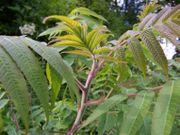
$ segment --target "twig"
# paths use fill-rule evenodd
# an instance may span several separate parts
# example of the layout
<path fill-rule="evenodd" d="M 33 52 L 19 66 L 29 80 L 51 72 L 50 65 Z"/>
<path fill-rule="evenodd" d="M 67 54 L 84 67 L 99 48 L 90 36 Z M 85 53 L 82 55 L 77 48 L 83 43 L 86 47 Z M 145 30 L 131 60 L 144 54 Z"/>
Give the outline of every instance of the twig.
<path fill-rule="evenodd" d="M 91 70 L 88 75 L 85 85 L 86 92 L 89 88 L 93 78 L 95 77 L 98 66 L 98 63 L 96 62 L 96 58 L 97 57 L 93 56 L 93 61 Z"/>
<path fill-rule="evenodd" d="M 19 123 L 17 119 L 16 115 L 13 111 L 12 113 L 12 117 L 14 124 L 15 122 L 16 129 L 20 129 Z"/>
<path fill-rule="evenodd" d="M 92 81 L 92 80 L 95 76 L 96 75 L 97 67 L 96 57 L 93 54 L 93 60 L 92 67 L 89 73 L 86 81 L 85 86 L 77 79 L 76 78 L 77 85 L 82 92 L 81 102 L 79 106 L 78 104 L 77 113 L 77 115 L 72 127 L 71 128 L 71 129 L 68 133 L 67 131 L 67 135 L 73 135 L 76 130 L 80 127 L 80 123 L 82 116 L 83 111 L 85 106 L 85 103 L 87 99 L 88 95 L 88 90 Z"/>
<path fill-rule="evenodd" d="M 85 105 L 88 106 L 97 105 L 101 104 L 107 100 L 111 92 L 111 90 L 106 97 L 101 97 L 100 99 L 96 100 L 91 100 L 86 102 Z M 149 91 L 158 92 L 164 87 L 162 86 L 158 86 L 150 89 L 148 89 Z M 127 94 L 128 97 L 135 97 L 139 94 L 137 93 L 133 93 L 131 94 Z"/>
<path fill-rule="evenodd" d="M 86 106 L 98 105 L 102 103 L 106 100 L 106 97 L 101 97 L 100 99 L 96 100 L 91 100 L 86 102 L 85 105 Z"/>
<path fill-rule="evenodd" d="M 81 91 L 85 91 L 85 87 L 76 77 L 76 83 L 78 87 Z"/>

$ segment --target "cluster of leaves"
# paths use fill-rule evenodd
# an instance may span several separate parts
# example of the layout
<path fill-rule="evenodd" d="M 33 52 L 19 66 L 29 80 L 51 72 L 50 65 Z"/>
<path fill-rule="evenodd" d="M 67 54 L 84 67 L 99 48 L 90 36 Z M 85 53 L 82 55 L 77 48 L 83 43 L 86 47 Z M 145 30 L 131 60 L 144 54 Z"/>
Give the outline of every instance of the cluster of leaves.
<path fill-rule="evenodd" d="M 1 49 L 0 58 L 0 63 L 1 61 L 0 68 L 1 69 L 0 76 L 1 74 L 0 80 L 3 86 L 6 90 L 16 107 L 17 111 L 21 116 L 26 129 L 28 129 L 29 125 L 29 114 L 30 98 L 28 93 L 28 89 L 27 82 L 35 92 L 43 107 L 45 111 L 47 118 L 48 118 L 50 110 L 49 104 L 49 100 L 48 83 L 43 71 L 39 64 L 38 60 L 34 54 L 31 50 L 32 49 L 43 58 L 48 61 L 48 62 L 59 75 L 63 76 L 71 90 L 74 90 L 78 96 L 77 90 L 71 69 L 65 64 L 59 54 L 56 50 L 52 48 L 48 48 L 45 44 L 37 42 L 25 37 L 16 37 L 0 36 L 0 45 Z M 54 96 L 54 94 L 51 95 Z"/>
<path fill-rule="evenodd" d="M 34 121 L 32 131 L 36 133 L 39 128 L 49 131 L 69 128 L 72 123 L 72 117 L 68 120 L 69 115 L 73 116 L 75 111 L 75 104 L 83 106 L 89 102 L 83 102 L 83 92 L 89 92 L 92 98 L 101 98 L 102 94 L 107 95 L 103 100 L 104 103 L 100 104 L 94 110 L 88 109 L 91 113 L 84 116 L 90 115 L 80 126 L 82 134 L 90 132 L 82 129 L 91 123 L 94 123 L 91 130 L 100 134 L 108 133 L 107 134 L 134 135 L 138 134 L 169 135 L 171 131 L 175 133 L 178 129 L 177 124 L 174 124 L 180 101 L 179 82 L 180 84 L 179 76 L 174 77 L 173 72 L 171 75 L 173 80 L 167 82 L 165 85 L 159 81 L 158 86 L 155 84 L 149 86 L 150 82 L 144 80 L 138 81 L 142 78 L 137 72 L 134 62 L 147 79 L 152 79 L 153 73 L 158 73 L 152 71 L 150 66 L 150 72 L 147 72 L 147 64 L 150 59 L 153 64 L 155 60 L 161 67 L 167 77 L 168 75 L 168 62 L 156 38 L 156 29 L 160 33 L 164 32 L 167 33 L 166 37 L 172 41 L 176 42 L 174 37 L 179 35 L 178 29 L 179 27 L 179 5 L 173 8 L 166 8 L 156 14 L 148 14 L 151 10 L 141 14 L 142 21 L 134 31 L 128 31 L 124 34 L 116 41 L 108 42 L 108 39 L 112 34 L 103 23 L 107 19 L 86 8 L 76 8 L 67 16 L 60 16 L 56 15 L 45 18 L 44 23 L 49 19 L 55 19 L 59 20 L 56 27 L 51 28 L 40 34 L 40 36 L 49 35 L 51 40 L 48 47 L 45 43 L 38 42 L 26 37 L 18 37 L 0 36 L 0 81 L 3 87 L 12 101 L 25 126 L 28 131 L 30 116 Z M 67 55 L 71 54 L 85 57 L 79 60 L 88 60 L 92 61 L 92 67 L 86 65 L 85 70 L 78 69 L 78 72 L 87 72 L 91 69 L 85 85 L 74 79 L 74 75 L 67 61 L 63 60 L 59 52 Z M 61 88 L 65 82 L 72 93 L 76 95 L 77 102 L 67 102 L 64 100 L 56 102 Z M 35 106 L 30 109 L 30 103 L 32 99 L 28 94 L 32 88 L 43 107 Z M 46 76 L 44 69 L 40 67 L 40 63 L 36 56 L 42 57 L 46 62 Z M 0 95 L 0 106 L 4 107 L 9 101 L 8 99 L 1 99 L 5 94 Z M 2 117 L 0 114 L 0 132 L 3 126 L 2 121 Z M 92 77 L 96 78 L 90 87 Z M 151 54 L 154 58 L 149 57 L 145 51 Z M 148 15 L 153 15 L 151 19 L 147 19 Z M 104 62 L 107 62 L 104 68 L 101 67 Z M 175 61 L 174 67 L 179 67 Z M 76 75 L 83 81 L 83 77 Z M 176 30 L 171 26 L 177 26 Z M 77 85 L 82 92 L 80 94 Z M 158 95 L 153 93 L 160 91 Z M 169 28 L 164 31 L 163 27 Z M 45 124 L 46 118 L 49 123 Z M 162 81 L 167 81 L 163 77 Z M 172 130 L 172 126 L 174 126 L 175 130 Z M 87 91 L 89 87 L 91 91 Z M 98 125 L 96 129 L 94 125 Z M 145 7 L 145 10 L 150 8 Z M 33 113 L 29 114 L 30 110 Z M 52 113 L 50 116 L 50 110 Z"/>

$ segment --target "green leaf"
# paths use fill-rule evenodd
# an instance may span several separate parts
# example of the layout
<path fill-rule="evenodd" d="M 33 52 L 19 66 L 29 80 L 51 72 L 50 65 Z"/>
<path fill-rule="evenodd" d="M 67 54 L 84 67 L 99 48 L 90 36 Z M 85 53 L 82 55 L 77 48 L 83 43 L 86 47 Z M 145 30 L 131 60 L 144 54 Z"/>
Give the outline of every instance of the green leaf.
<path fill-rule="evenodd" d="M 135 60 L 139 68 L 143 73 L 144 77 L 146 76 L 146 59 L 143 52 L 141 45 L 138 39 L 134 37 L 133 37 L 129 39 L 128 42 L 129 45 Z"/>
<path fill-rule="evenodd" d="M 99 15 L 93 11 L 89 10 L 88 8 L 80 7 L 78 8 L 77 8 L 71 11 L 72 12 L 68 15 L 72 16 L 70 15 L 76 15 L 78 13 L 82 15 L 92 16 L 99 19 L 107 22 L 107 21 L 103 16 Z"/>
<path fill-rule="evenodd" d="M 159 96 L 155 105 L 155 109 L 153 113 L 152 126 L 151 134 L 154 135 L 170 135 L 171 130 L 174 122 L 175 114 L 176 116 L 177 107 L 179 106 L 180 102 L 180 78 L 179 80 L 171 81 L 165 84 L 164 87 L 159 94 Z"/>
<path fill-rule="evenodd" d="M 70 35 L 59 36 L 55 37 L 56 38 L 52 41 L 56 40 L 55 41 L 57 40 L 62 42 L 63 40 L 66 41 L 72 41 L 77 42 L 81 44 L 83 44 L 82 40 L 78 37 L 76 35 L 72 35 L 68 34 Z"/>
<path fill-rule="evenodd" d="M 82 44 L 78 42 L 74 41 L 64 40 L 64 41 L 53 43 L 55 44 L 52 44 L 53 47 L 57 47 L 62 46 L 72 47 L 83 50 L 87 50 L 89 49 L 85 48 L 86 47 Z"/>
<path fill-rule="evenodd" d="M 72 19 L 66 16 L 52 15 L 53 16 L 49 16 L 45 18 L 43 22 L 45 23 L 48 19 L 56 19 L 60 20 L 66 24 L 76 35 L 80 35 L 80 31 L 81 25 L 79 22 Z"/>
<path fill-rule="evenodd" d="M 87 57 L 91 57 L 91 55 L 89 51 L 83 50 L 73 50 L 71 51 L 65 51 L 62 53 L 67 53 L 72 54 L 79 55 Z"/>
<path fill-rule="evenodd" d="M 143 42 L 144 42 L 151 53 L 154 59 L 162 68 L 165 74 L 168 75 L 168 63 L 165 55 L 159 43 L 153 33 L 150 29 L 146 29 L 148 30 L 144 30 L 141 34 L 141 38 Z"/>
<path fill-rule="evenodd" d="M 92 29 L 97 27 L 102 26 L 102 21 L 96 19 L 90 16 L 82 15 L 78 15 L 80 16 L 75 16 L 75 19 L 80 20 L 78 21 L 84 22 L 85 21 L 88 27 Z"/>
<path fill-rule="evenodd" d="M 78 101 L 79 103 L 79 90 L 77 88 L 73 75 L 72 69 L 65 63 L 64 62 L 61 56 L 58 51 L 54 48 L 50 47 L 48 47 L 42 43 L 34 41 L 29 38 L 24 37 L 20 37 L 20 38 L 24 43 L 30 47 L 37 53 L 46 60 L 66 81 L 70 89 L 71 90 L 75 93 Z"/>
<path fill-rule="evenodd" d="M 106 121 L 106 117 L 107 119 L 106 114 L 105 112 L 104 114 L 100 116 L 98 126 L 97 128 L 98 134 L 103 135 L 105 131 Z"/>
<path fill-rule="evenodd" d="M 116 95 L 114 96 L 113 96 L 105 101 L 105 102 L 97 107 L 87 119 L 88 120 L 85 120 L 82 124 L 81 128 L 85 127 L 86 126 L 91 123 L 102 115 L 107 112 L 111 109 L 117 105 L 118 105 L 128 97 L 121 95 Z"/>
<path fill-rule="evenodd" d="M 6 36 L 6 38 L 5 36 L 1 42 L 1 45 L 9 54 L 17 64 L 17 65 L 23 73 L 25 76 L 25 77 L 35 92 L 43 107 L 45 111 L 47 118 L 49 117 L 49 102 L 48 87 L 47 80 L 39 63 L 38 60 L 26 45 L 18 38 L 14 37 L 10 37 Z"/>
<path fill-rule="evenodd" d="M 113 51 L 113 49 L 112 48 L 104 47 L 100 47 L 102 48 L 98 48 L 93 51 L 93 53 L 97 54 L 111 52 L 109 51 Z"/>
<path fill-rule="evenodd" d="M 46 66 L 46 71 L 47 77 L 51 86 L 51 91 L 52 89 L 51 94 L 51 105 L 54 106 L 55 102 L 56 99 L 59 93 L 61 87 L 62 79 L 60 75 L 59 75 L 55 69 L 54 71 L 54 67 L 53 69 L 48 63 Z"/>
<path fill-rule="evenodd" d="M 7 104 L 9 100 L 7 99 L 4 99 L 0 100 L 0 110 Z"/>
<path fill-rule="evenodd" d="M 61 33 L 62 32 L 62 28 L 64 28 L 64 26 L 60 25 L 57 26 L 52 28 L 50 28 L 48 29 L 39 34 L 39 37 L 49 35 L 51 36 L 49 37 L 54 36 Z"/>
<path fill-rule="evenodd" d="M 117 80 L 120 81 L 127 79 L 130 74 L 129 71 L 130 70 L 126 63 L 122 63 L 121 62 L 117 63 L 115 67 L 115 71 L 118 73 L 118 77 Z M 120 61 L 125 61 L 126 57 L 126 55 L 125 48 L 121 47 L 121 48 L 116 49 L 115 53 L 115 57 Z"/>
<path fill-rule="evenodd" d="M 28 91 L 25 79 L 24 78 L 20 71 L 17 67 L 16 65 L 10 57 L 0 45 L 0 81 L 12 100 L 15 106 L 17 111 L 20 115 L 24 124 L 26 129 L 28 129 L 29 125 L 29 100 Z M 1 45 L 1 40 L 0 43 Z"/>
<path fill-rule="evenodd" d="M 95 38 L 94 38 L 92 43 L 90 44 L 89 44 L 92 50 L 94 50 L 102 41 L 107 39 L 111 34 L 104 34 L 100 33 L 102 34 L 98 33 L 97 33 Z M 99 34 L 100 34 L 100 35 L 99 36 Z"/>
<path fill-rule="evenodd" d="M 152 103 L 152 101 L 154 97 L 154 93 L 144 92 L 143 92 L 139 94 L 136 98 L 132 106 L 129 110 L 127 114 L 125 114 L 125 115 L 120 132 L 120 134 L 118 135 L 135 135 L 136 133 L 143 123 L 144 118 L 148 112 L 149 109 Z"/>

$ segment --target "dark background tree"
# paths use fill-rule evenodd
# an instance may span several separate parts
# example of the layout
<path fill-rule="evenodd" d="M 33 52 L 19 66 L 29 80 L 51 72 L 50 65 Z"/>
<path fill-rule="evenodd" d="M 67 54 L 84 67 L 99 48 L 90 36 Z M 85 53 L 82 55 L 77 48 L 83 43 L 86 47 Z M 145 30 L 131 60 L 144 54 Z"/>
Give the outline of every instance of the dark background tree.
<path fill-rule="evenodd" d="M 36 33 L 31 37 L 37 37 L 37 35 L 41 32 L 46 29 L 47 25 L 42 25 L 42 22 L 43 18 L 49 15 L 56 14 L 61 15 L 59 14 L 66 15 L 70 12 L 70 11 L 76 7 L 86 7 L 98 13 L 105 17 L 108 21 L 108 23 L 106 24 L 115 35 L 115 37 L 118 37 L 127 30 L 132 28 L 134 24 L 138 21 L 136 17 L 139 11 L 140 10 L 141 10 L 143 5 L 144 5 L 151 0 L 144 0 L 140 2 L 133 0 L 60 0 L 38 0 L 40 1 L 34 0 L 1 0 L 0 3 L 0 34 L 7 35 L 21 35 L 19 28 L 21 26 L 28 24 L 34 23 L 36 27 Z M 159 3 L 163 5 L 175 5 L 179 3 L 179 0 L 158 0 Z"/>

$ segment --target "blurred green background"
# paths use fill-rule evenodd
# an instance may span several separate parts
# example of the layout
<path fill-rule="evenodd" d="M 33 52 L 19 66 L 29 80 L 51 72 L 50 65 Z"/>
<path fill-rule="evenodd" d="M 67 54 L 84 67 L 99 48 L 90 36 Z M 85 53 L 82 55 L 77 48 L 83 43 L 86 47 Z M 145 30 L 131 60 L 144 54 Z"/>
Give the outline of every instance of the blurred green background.
<path fill-rule="evenodd" d="M 115 34 L 115 37 L 118 37 L 127 30 L 132 28 L 134 24 L 138 21 L 136 16 L 143 6 L 151 0 L 0 0 L 0 35 L 21 35 L 20 29 L 18 29 L 26 24 L 30 24 L 35 23 L 35 31 L 31 37 L 35 38 L 51 24 L 45 25 L 41 23 L 44 17 L 55 14 L 60 15 L 66 15 L 73 9 L 77 7 L 86 7 L 105 17 L 108 21 L 107 25 L 110 30 Z M 179 3 L 179 0 L 156 0 L 163 5 L 175 5 Z"/>

